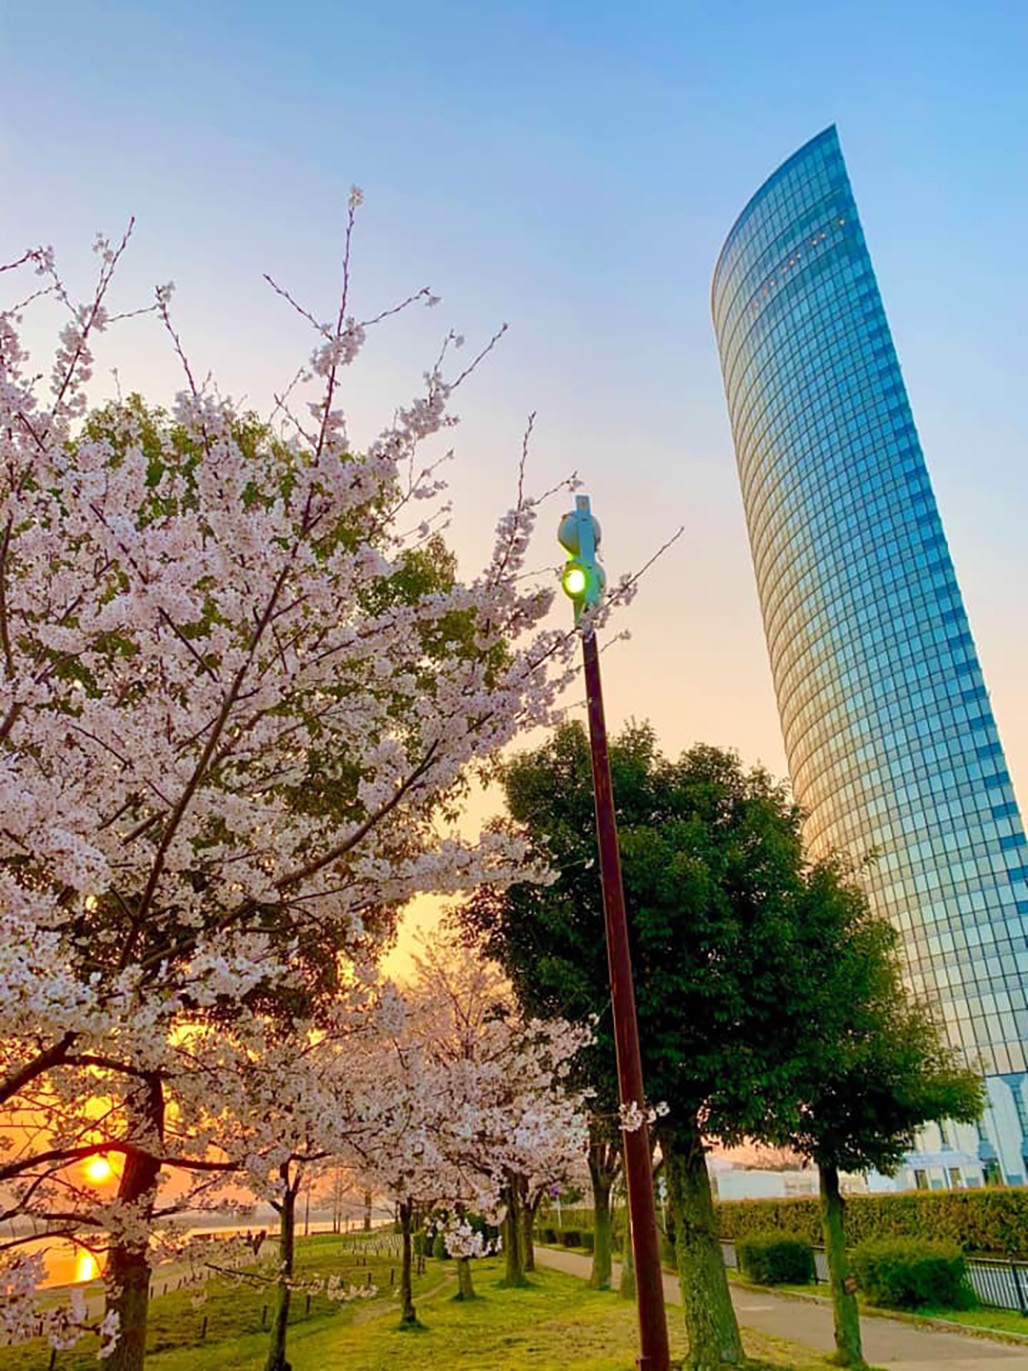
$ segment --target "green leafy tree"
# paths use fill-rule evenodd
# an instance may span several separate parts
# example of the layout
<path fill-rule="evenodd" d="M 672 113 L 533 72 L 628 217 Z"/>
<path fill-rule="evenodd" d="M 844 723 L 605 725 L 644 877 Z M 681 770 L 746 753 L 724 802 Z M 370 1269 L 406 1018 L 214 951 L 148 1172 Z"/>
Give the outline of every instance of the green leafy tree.
<path fill-rule="evenodd" d="M 833 956 L 846 910 L 839 902 L 811 899 L 812 871 L 803 857 L 799 813 L 784 788 L 761 769 L 745 771 L 733 753 L 698 745 L 674 762 L 660 756 L 651 727 L 634 725 L 613 742 L 611 757 L 645 1075 L 649 1097 L 669 1107 L 655 1129 L 665 1168 L 693 1368 L 739 1365 L 745 1361 L 718 1242 L 706 1160 L 707 1138 L 734 1144 L 748 1137 L 775 1142 L 798 1125 L 804 1044 L 819 1001 L 818 968 Z M 511 820 L 527 837 L 534 856 L 550 861 L 558 879 L 548 887 L 518 885 L 505 892 L 483 891 L 458 913 L 464 927 L 502 964 L 527 1010 L 596 1022 L 596 1041 L 584 1063 L 600 1102 L 613 1102 L 615 1075 L 599 875 L 596 863 L 589 747 L 582 727 L 565 725 L 545 745 L 512 761 L 502 773 Z"/>
<path fill-rule="evenodd" d="M 808 1074 L 801 1123 L 788 1142 L 818 1166 L 822 1223 L 833 1301 L 837 1363 L 864 1367 L 858 1307 L 846 1253 L 845 1204 L 840 1191 L 839 1171 L 893 1173 L 913 1143 L 915 1130 L 928 1121 L 946 1118 L 971 1123 L 980 1117 L 985 1097 L 981 1075 L 965 1066 L 947 1044 L 929 1005 L 912 997 L 902 983 L 897 951 L 898 935 L 888 921 L 871 914 L 865 894 L 837 860 L 816 867 L 808 884 L 808 899 L 836 906 L 842 935 L 835 956 L 819 969 L 821 1005 L 817 1015 L 818 1031 L 809 1036 L 805 1070 Z"/>

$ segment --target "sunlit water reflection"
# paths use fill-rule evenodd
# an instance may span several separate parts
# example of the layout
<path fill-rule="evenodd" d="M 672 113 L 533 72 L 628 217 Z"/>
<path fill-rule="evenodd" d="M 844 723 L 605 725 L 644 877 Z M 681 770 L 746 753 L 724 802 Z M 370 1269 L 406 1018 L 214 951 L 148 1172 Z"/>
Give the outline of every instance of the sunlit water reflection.
<path fill-rule="evenodd" d="M 43 1251 L 46 1273 L 43 1288 L 85 1283 L 96 1279 L 102 1274 L 100 1265 L 92 1253 L 72 1243 L 58 1239 L 41 1239 L 36 1243 L 24 1245 L 23 1251 Z M 244 1228 L 217 1227 L 213 1228 L 196 1227 L 190 1233 L 214 1233 L 226 1236 L 239 1232 L 244 1232 L 257 1226 L 252 1224 Z M 313 1220 L 309 1226 L 311 1233 L 331 1231 L 332 1224 Z M 277 1235 L 277 1228 L 270 1228 L 269 1237 Z"/>

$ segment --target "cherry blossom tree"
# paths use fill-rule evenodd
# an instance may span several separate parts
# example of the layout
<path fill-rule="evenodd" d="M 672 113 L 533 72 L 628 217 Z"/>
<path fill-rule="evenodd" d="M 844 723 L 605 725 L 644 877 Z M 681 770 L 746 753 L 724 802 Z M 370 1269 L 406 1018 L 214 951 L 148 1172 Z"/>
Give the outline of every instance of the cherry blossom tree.
<path fill-rule="evenodd" d="M 583 1142 L 582 1121 L 576 1118 L 573 1131 L 574 1147 L 569 1146 L 568 1135 L 561 1129 L 547 1128 L 523 1152 L 525 1169 L 517 1175 L 516 1186 L 520 1202 L 521 1236 L 524 1273 L 535 1271 L 534 1243 L 536 1218 L 541 1205 L 553 1192 L 553 1187 L 567 1185 L 573 1173 L 581 1164 L 583 1152 L 588 1146 L 588 1111 L 585 1120 L 586 1134 Z"/>
<path fill-rule="evenodd" d="M 444 1121 L 439 1099 L 433 1094 L 440 1081 L 431 1069 L 422 1044 L 403 1031 L 385 1045 L 377 1062 L 378 1108 L 366 1112 L 374 1114 L 377 1127 L 361 1146 L 363 1178 L 377 1190 L 385 1193 L 396 1206 L 402 1236 L 400 1275 L 400 1328 L 419 1326 L 413 1298 L 413 1236 L 416 1214 L 482 1199 L 481 1177 L 473 1173 L 463 1173 L 453 1166 L 440 1144 Z"/>
<path fill-rule="evenodd" d="M 315 1177 L 352 1160 L 357 1146 L 377 1129 L 374 1075 L 381 1024 L 393 1021 L 392 987 L 376 988 L 368 972 L 355 977 L 313 1021 L 284 1021 L 282 1017 L 243 1011 L 228 1024 L 210 1023 L 186 1035 L 179 1051 L 188 1058 L 200 1084 L 196 1094 L 215 1103 L 201 1124 L 208 1151 L 226 1158 L 226 1172 L 260 1200 L 268 1202 L 279 1216 L 278 1257 L 271 1279 L 276 1290 L 266 1371 L 288 1371 L 286 1344 L 290 1305 L 296 1284 L 294 1273 L 298 1196 Z"/>
<path fill-rule="evenodd" d="M 402 1235 L 401 1328 L 417 1325 L 412 1286 L 412 1240 L 415 1216 L 435 1213 L 458 1265 L 458 1292 L 464 1300 L 473 1297 L 470 1261 L 482 1248 L 466 1220 L 471 1211 L 502 1219 L 506 1178 L 535 1148 L 553 1149 L 555 1135 L 572 1155 L 581 1149 L 584 1129 L 576 1098 L 563 1092 L 561 1068 L 580 1046 L 584 1035 L 565 1024 L 514 1025 L 503 1019 L 477 1023 L 473 1017 L 463 1018 L 456 1040 L 439 1031 L 450 1009 L 458 1016 L 463 1006 L 433 998 L 423 982 L 410 993 L 403 1022 L 395 1027 L 372 1074 L 378 1105 L 367 1099 L 359 1112 L 374 1124 L 355 1145 L 365 1158 L 365 1178 L 397 1203 Z"/>
<path fill-rule="evenodd" d="M 548 723 L 574 654 L 571 635 L 544 627 L 551 592 L 523 574 L 538 503 L 522 492 L 498 525 L 492 559 L 473 579 L 412 574 L 432 561 L 445 498 L 436 463 L 422 458 L 422 444 L 454 422 L 449 403 L 491 343 L 462 370 L 451 363 L 458 340 L 449 336 L 420 393 L 359 453 L 347 436 L 342 384 L 371 327 L 400 309 L 434 301 L 426 291 L 362 321 L 351 305 L 350 252 L 356 193 L 347 228 L 341 297 L 329 323 L 302 309 L 317 341 L 295 383 L 276 400 L 275 424 L 259 421 L 197 379 L 171 314 L 171 286 L 159 287 L 152 311 L 181 361 L 186 386 L 165 415 L 128 400 L 90 414 L 87 391 L 99 339 L 113 323 L 111 284 L 127 243 L 97 239 L 98 283 L 83 305 L 74 302 L 49 249 L 32 250 L 2 268 L 4 282 L 39 275 L 0 315 L 0 1105 L 7 1143 L 0 1170 L 12 1213 L 37 1215 L 49 1232 L 107 1234 L 110 1324 L 121 1323 L 111 1365 L 129 1371 L 143 1366 L 151 1231 L 160 1216 L 159 1187 L 171 1168 L 206 1186 L 226 1168 L 201 1124 L 213 1101 L 195 1097 L 202 1075 L 182 1069 L 182 1035 L 227 1024 L 245 1008 L 272 1013 L 294 996 L 300 1009 L 332 991 L 341 967 L 387 934 L 394 912 L 416 892 L 452 892 L 527 876 L 523 846 L 496 833 L 469 840 L 446 831 L 468 769 L 492 759 L 520 728 Z M 23 340 L 22 314 L 42 293 L 66 314 L 50 374 L 37 378 Z M 118 1196 L 105 1204 L 70 1187 L 70 1170 L 97 1153 L 119 1161 Z M 24 1262 L 8 1269 L 7 1281 L 30 1285 Z"/>
<path fill-rule="evenodd" d="M 433 1203 L 448 1208 L 501 1212 L 508 1284 L 525 1282 L 525 1226 L 522 1197 L 531 1185 L 564 1174 L 585 1149 L 585 1127 L 582 1095 L 567 1085 L 571 1063 L 588 1039 L 588 1033 L 561 1020 L 522 1020 L 513 1009 L 509 987 L 495 965 L 454 943 L 438 939 L 423 948 L 410 992 L 407 1037 L 418 1046 L 417 1077 L 429 1083 L 424 1124 L 435 1154 L 432 1171 L 423 1184 L 438 1186 L 441 1174 L 449 1175 L 449 1190 L 437 1190 Z M 470 1270 L 465 1257 L 458 1258 L 462 1293 L 471 1293 Z"/>
<path fill-rule="evenodd" d="M 472 1275 L 472 1261 L 492 1254 L 497 1248 L 497 1241 L 488 1236 L 481 1216 L 472 1216 L 462 1209 L 446 1216 L 441 1226 L 446 1252 L 456 1263 L 458 1282 L 458 1292 L 454 1299 L 464 1301 L 476 1298 Z"/>

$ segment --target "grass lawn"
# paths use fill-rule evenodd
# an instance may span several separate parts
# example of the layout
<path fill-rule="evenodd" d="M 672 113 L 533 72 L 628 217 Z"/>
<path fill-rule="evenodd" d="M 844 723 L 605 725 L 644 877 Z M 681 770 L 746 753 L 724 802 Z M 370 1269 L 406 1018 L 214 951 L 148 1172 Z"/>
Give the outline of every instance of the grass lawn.
<path fill-rule="evenodd" d="M 471 1303 L 457 1303 L 454 1263 L 430 1260 L 416 1287 L 415 1300 L 424 1328 L 403 1333 L 397 1330 L 398 1304 L 389 1294 L 323 1313 L 316 1300 L 311 1313 L 290 1329 L 289 1355 L 295 1371 L 516 1371 L 632 1371 L 636 1354 L 635 1307 L 613 1293 L 592 1291 L 581 1279 L 550 1270 L 539 1270 L 526 1290 L 502 1288 L 502 1262 L 494 1257 L 474 1264 L 475 1285 L 480 1297 Z M 194 1309 L 186 1291 L 160 1296 L 153 1301 L 153 1352 L 146 1362 L 151 1371 L 261 1371 L 267 1347 L 266 1335 L 259 1330 L 260 1310 L 239 1287 L 229 1287 L 207 1300 L 208 1337 L 200 1344 L 196 1331 L 204 1311 Z M 746 1335 L 747 1350 L 762 1367 L 796 1371 L 824 1371 L 830 1363 L 810 1350 L 758 1335 Z M 0 1352 L 0 1371 L 47 1371 L 50 1350 L 36 1344 Z M 305 1265 L 327 1271 L 340 1240 L 311 1239 L 302 1245 Z M 81 1350 L 57 1355 L 56 1371 L 96 1371 L 98 1364 L 83 1343 Z M 681 1356 L 686 1345 L 681 1310 L 668 1310 L 673 1354 Z M 373 1274 L 382 1268 L 381 1260 L 369 1259 Z M 167 1346 L 176 1328 L 179 1346 Z"/>
<path fill-rule="evenodd" d="M 925 1319 L 942 1319 L 947 1323 L 957 1323 L 966 1328 L 981 1328 L 982 1333 L 1006 1333 L 1015 1334 L 1028 1341 L 1028 1318 L 1012 1309 L 996 1309 L 992 1304 L 984 1304 L 975 1309 L 918 1309 L 918 1313 L 907 1313 L 898 1309 L 881 1309 L 880 1313 L 886 1313 L 896 1319 L 907 1319 L 911 1323 L 920 1323 Z M 861 1313 L 869 1313 L 868 1305 L 861 1302 Z"/>
<path fill-rule="evenodd" d="M 150 1283 L 156 1297 L 151 1300 L 147 1344 L 150 1363 L 161 1365 L 166 1354 L 171 1365 L 186 1367 L 228 1367 L 250 1365 L 238 1348 L 263 1348 L 268 1337 L 261 1327 L 271 1319 L 275 1292 L 269 1284 L 215 1280 L 208 1283 L 205 1301 L 198 1302 L 192 1289 L 176 1289 L 182 1267 L 159 1267 Z M 372 1299 L 339 1304 L 322 1296 L 312 1297 L 308 1314 L 305 1293 L 294 1293 L 290 1319 L 291 1329 L 341 1326 L 366 1313 L 370 1305 L 383 1308 L 390 1297 L 390 1280 L 399 1276 L 399 1261 L 375 1235 L 345 1237 L 325 1234 L 297 1241 L 296 1275 L 300 1278 L 313 1273 L 342 1275 L 349 1284 L 364 1286 L 369 1279 L 382 1293 Z M 51 1349 L 41 1340 L 9 1349 L 0 1348 L 0 1371 L 49 1371 Z M 95 1358 L 96 1339 L 86 1338 L 70 1351 L 58 1353 L 54 1371 L 96 1371 L 105 1364 Z M 440 1284 L 444 1275 L 430 1262 L 426 1276 L 415 1282 L 415 1290 L 428 1290 Z M 92 1314 L 100 1307 L 103 1287 L 97 1281 L 84 1288 Z M 274 1255 L 273 1241 L 262 1252 L 262 1257 Z M 216 1244 L 211 1251 L 216 1261 Z"/>

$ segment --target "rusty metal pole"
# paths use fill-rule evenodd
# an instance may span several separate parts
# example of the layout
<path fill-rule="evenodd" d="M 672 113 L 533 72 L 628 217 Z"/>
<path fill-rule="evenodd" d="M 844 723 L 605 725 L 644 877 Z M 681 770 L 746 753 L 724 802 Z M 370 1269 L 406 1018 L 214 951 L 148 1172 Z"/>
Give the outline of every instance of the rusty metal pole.
<path fill-rule="evenodd" d="M 604 712 L 598 650 L 593 625 L 587 618 L 582 631 L 595 809 L 620 1098 L 623 1109 L 640 1111 L 641 1128 L 624 1130 L 626 1185 L 631 1224 L 640 1335 L 639 1371 L 669 1371 L 669 1349 L 658 1238 L 640 1047 Z M 601 528 L 591 514 L 589 496 L 577 495 L 575 509 L 562 517 L 556 538 L 570 556 L 561 577 L 562 588 L 574 603 L 576 624 L 601 601 L 606 578 L 596 556 Z"/>
<path fill-rule="evenodd" d="M 606 926 L 606 937 L 621 1105 L 645 1109 L 645 1096 L 618 843 L 597 644 L 591 625 L 583 632 L 583 651 L 590 735 L 596 822 Z M 640 1342 L 639 1371 L 669 1371 L 670 1358 L 648 1132 L 645 1118 L 640 1128 L 624 1132 L 626 1180 L 635 1271 Z"/>

